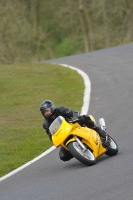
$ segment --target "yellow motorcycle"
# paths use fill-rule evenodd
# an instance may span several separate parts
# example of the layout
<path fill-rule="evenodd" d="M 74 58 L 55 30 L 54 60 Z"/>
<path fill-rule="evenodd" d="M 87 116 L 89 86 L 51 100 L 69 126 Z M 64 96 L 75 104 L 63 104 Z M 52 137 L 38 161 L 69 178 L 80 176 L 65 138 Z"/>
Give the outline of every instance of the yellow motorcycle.
<path fill-rule="evenodd" d="M 58 116 L 52 123 L 49 128 L 50 131 L 52 136 L 52 140 L 53 144 L 57 147 L 61 146 L 67 150 L 78 160 L 82 163 L 89 166 L 93 165 L 96 163 L 96 159 L 103 155 L 103 154 L 107 154 L 108 156 L 112 156 L 117 154 L 118 150 L 118 146 L 116 142 L 114 141 L 112 137 L 109 136 L 109 143 L 108 148 L 105 148 L 102 144 L 102 140 L 97 132 L 87 127 L 83 127 L 79 125 L 78 120 L 73 120 L 68 123 L 62 116 Z M 99 121 L 101 129 L 106 130 L 105 121 L 103 118 L 100 118 Z M 96 124 L 94 117 L 90 115 L 90 117 Z"/>

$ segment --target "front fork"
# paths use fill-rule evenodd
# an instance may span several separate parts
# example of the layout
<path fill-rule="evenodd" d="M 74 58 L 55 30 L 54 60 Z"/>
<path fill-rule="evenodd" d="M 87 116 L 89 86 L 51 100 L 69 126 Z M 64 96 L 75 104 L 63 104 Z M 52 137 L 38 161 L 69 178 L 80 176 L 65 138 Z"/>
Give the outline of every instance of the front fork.
<path fill-rule="evenodd" d="M 77 136 L 73 135 L 73 136 L 79 145 L 80 145 L 84 152 L 88 149 L 85 147 L 85 146 L 80 140 Z"/>

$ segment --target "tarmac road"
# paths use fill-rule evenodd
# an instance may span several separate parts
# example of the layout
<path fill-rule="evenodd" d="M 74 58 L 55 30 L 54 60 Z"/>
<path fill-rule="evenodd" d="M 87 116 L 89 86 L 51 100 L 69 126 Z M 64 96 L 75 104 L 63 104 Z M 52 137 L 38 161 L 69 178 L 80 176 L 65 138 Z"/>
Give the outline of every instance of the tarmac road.
<path fill-rule="evenodd" d="M 98 160 L 95 166 L 88 167 L 83 165 L 75 159 L 68 162 L 63 162 L 58 159 L 58 149 L 53 151 L 33 164 L 7 179 L 0 182 L 0 200 L 88 200 L 115 200 L 113 199 L 122 200 L 133 200 L 133 122 L 133 44 L 97 51 L 63 58 L 50 60 L 50 62 L 65 64 L 79 68 L 88 74 L 91 81 L 91 98 L 89 110 L 89 114 L 94 115 L 97 121 L 101 117 L 105 118 L 108 133 L 117 141 L 119 148 L 119 154 L 113 157 L 104 156 Z"/>

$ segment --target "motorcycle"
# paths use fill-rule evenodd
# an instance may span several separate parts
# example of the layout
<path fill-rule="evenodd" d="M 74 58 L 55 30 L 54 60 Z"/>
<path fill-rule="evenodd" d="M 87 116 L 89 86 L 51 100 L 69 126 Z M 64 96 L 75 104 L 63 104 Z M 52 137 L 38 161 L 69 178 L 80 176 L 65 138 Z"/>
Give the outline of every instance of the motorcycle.
<path fill-rule="evenodd" d="M 109 156 L 113 156 L 117 154 L 118 152 L 118 146 L 117 144 L 111 136 L 109 136 L 109 143 L 108 147 L 104 147 L 102 139 L 97 132 L 87 127 L 83 127 L 79 124 L 77 119 L 67 122 L 64 117 L 60 116 L 59 115 L 52 123 L 49 128 L 50 131 L 52 136 L 52 141 L 56 148 L 61 146 L 70 152 L 77 160 L 86 165 L 90 166 L 95 164 L 97 159 L 98 158 L 104 154 L 108 155 Z M 101 129 L 106 131 L 106 127 L 104 118 L 99 118 L 99 122 Z M 96 123 L 94 117 L 90 114 L 90 118 Z"/>

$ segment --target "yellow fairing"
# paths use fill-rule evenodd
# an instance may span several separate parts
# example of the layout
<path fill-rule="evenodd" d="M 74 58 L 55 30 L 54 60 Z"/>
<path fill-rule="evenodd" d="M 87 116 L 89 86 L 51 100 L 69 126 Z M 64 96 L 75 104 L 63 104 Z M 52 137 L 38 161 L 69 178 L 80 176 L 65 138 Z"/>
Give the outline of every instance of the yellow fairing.
<path fill-rule="evenodd" d="M 96 144 L 94 141 L 93 146 L 91 142 L 93 142 L 93 139 L 90 139 L 89 143 L 87 140 L 83 139 L 82 142 L 83 143 L 90 147 L 91 146 L 92 151 L 93 149 L 93 154 L 95 157 L 96 158 L 100 156 L 106 152 L 106 149 L 102 146 L 101 141 L 100 139 L 99 142 Z"/>
<path fill-rule="evenodd" d="M 52 136 L 52 140 L 55 146 L 57 147 L 61 145 L 70 134 L 70 133 L 72 129 L 72 125 L 66 122 L 64 118 L 60 127 L 57 132 L 53 135 Z"/>
<path fill-rule="evenodd" d="M 73 135 L 78 136 L 84 139 L 80 140 L 89 147 L 90 147 L 91 150 L 92 148 L 93 154 L 95 157 L 96 158 L 105 153 L 106 151 L 106 150 L 102 145 L 101 140 L 98 134 L 98 133 L 91 129 L 84 127 L 79 126 L 71 132 L 71 134 L 75 134 Z M 71 140 L 67 142 L 67 145 L 70 141 L 71 142 Z"/>
<path fill-rule="evenodd" d="M 106 150 L 102 145 L 101 140 L 98 133 L 93 130 L 86 127 L 81 127 L 78 123 L 72 124 L 68 124 L 70 123 L 66 122 L 64 118 L 63 118 L 59 128 L 58 129 L 52 136 L 52 139 L 53 143 L 56 147 L 61 146 L 68 150 L 67 145 L 71 142 L 75 141 L 75 137 L 74 139 L 73 135 L 80 137 L 82 142 L 83 143 L 85 144 L 92 150 L 93 154 L 95 157 L 96 158 L 105 153 L 106 151 Z M 95 120 L 91 115 L 92 120 L 95 121 Z M 56 126 L 54 126 L 53 129 L 56 129 Z"/>

